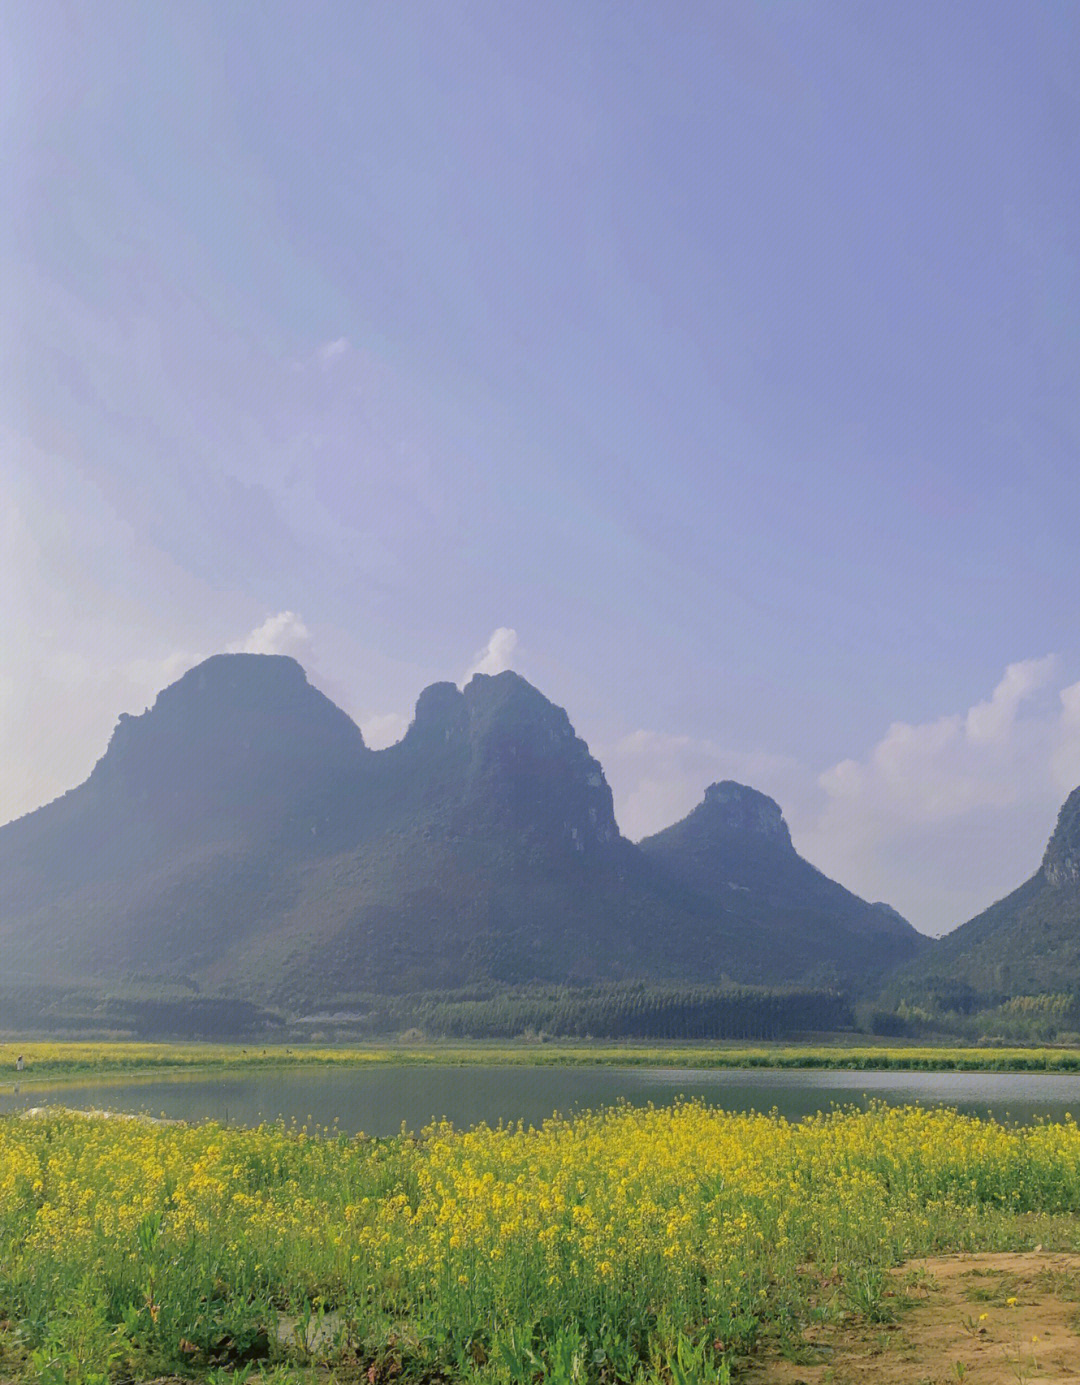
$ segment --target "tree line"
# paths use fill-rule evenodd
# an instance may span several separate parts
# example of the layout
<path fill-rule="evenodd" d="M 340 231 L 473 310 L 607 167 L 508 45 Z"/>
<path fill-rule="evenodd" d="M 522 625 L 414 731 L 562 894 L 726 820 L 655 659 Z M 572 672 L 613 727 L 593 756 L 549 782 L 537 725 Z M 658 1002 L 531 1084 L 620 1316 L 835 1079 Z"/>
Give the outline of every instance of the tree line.
<path fill-rule="evenodd" d="M 599 986 L 526 986 L 496 991 L 423 993 L 412 996 L 371 998 L 363 1014 L 349 1015 L 350 1027 L 360 1027 L 373 1034 L 416 1029 L 430 1037 L 496 1039 L 520 1036 L 613 1039 L 780 1039 L 801 1032 L 817 1032 L 851 1028 L 853 1021 L 850 1005 L 841 993 L 826 989 L 685 986 L 636 984 Z M 330 1024 L 345 1017 L 326 1017 Z"/>

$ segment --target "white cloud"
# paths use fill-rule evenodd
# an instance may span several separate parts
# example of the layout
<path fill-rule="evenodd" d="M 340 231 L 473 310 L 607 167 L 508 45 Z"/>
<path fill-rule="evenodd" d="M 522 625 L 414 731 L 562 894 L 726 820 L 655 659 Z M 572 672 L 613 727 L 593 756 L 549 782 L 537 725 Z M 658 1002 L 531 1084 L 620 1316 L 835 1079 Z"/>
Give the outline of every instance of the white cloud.
<path fill-rule="evenodd" d="M 507 670 L 518 643 L 518 636 L 514 629 L 506 627 L 498 627 L 492 633 L 485 648 L 477 653 L 474 657 L 475 662 L 465 675 L 463 682 L 467 683 L 476 673 L 496 674 Z"/>
<path fill-rule="evenodd" d="M 287 610 L 270 616 L 244 637 L 228 647 L 230 652 L 269 654 L 285 654 L 298 658 L 309 649 L 311 640 L 310 633 L 301 618 L 294 612 Z"/>
<path fill-rule="evenodd" d="M 937 932 L 960 923 L 1018 885 L 1036 869 L 1062 797 L 1080 781 L 1080 683 L 1048 695 L 1058 662 L 1051 656 L 1009 664 L 990 696 L 966 710 L 920 723 L 895 722 L 862 759 L 846 759 L 825 770 L 817 780 L 826 798 L 818 813 L 807 820 L 796 841 L 811 860 L 859 892 L 885 898 L 927 930 Z"/>
<path fill-rule="evenodd" d="M 319 351 L 319 357 L 324 366 L 328 366 L 347 352 L 350 344 L 347 339 L 343 337 L 324 344 Z"/>
<path fill-rule="evenodd" d="M 1080 783 L 1080 681 L 1061 690 L 1059 697 L 1061 708 L 1059 723 L 1059 733 L 1052 760 L 1052 770 L 1056 784 L 1066 794 Z"/>
<path fill-rule="evenodd" d="M 401 740 L 409 726 L 409 718 L 404 714 L 393 712 L 390 713 L 369 715 L 363 717 L 358 721 L 366 743 L 372 749 L 382 749 L 394 744 Z"/>
<path fill-rule="evenodd" d="M 965 719 L 965 734 L 971 743 L 1000 743 L 1007 739 L 1013 728 L 1020 704 L 1033 693 L 1046 685 L 1053 674 L 1056 661 L 1054 655 L 1040 659 L 1023 661 L 1009 665 L 989 700 L 981 702 L 969 709 Z"/>
<path fill-rule="evenodd" d="M 715 741 L 642 729 L 596 751 L 611 781 L 622 832 L 635 840 L 680 819 L 698 803 L 708 782 L 730 777 L 769 793 L 781 804 L 798 851 L 833 878 L 867 898 L 887 900 L 925 931 L 940 932 L 960 923 L 1023 882 L 1036 869 L 1063 797 L 1080 783 L 1080 682 L 1054 690 L 1057 661 L 1050 657 L 1011 663 L 991 693 L 965 710 L 914 723 L 895 721 L 865 755 L 846 758 L 815 774 L 809 766 L 781 756 L 732 750 Z"/>
<path fill-rule="evenodd" d="M 964 714 L 952 714 L 919 724 L 894 722 L 863 762 L 847 759 L 822 772 L 819 781 L 830 801 L 830 810 L 850 831 L 878 837 L 888 825 L 923 825 L 938 823 L 983 808 L 1003 808 L 1015 802 L 1029 787 L 1032 768 L 1041 761 L 1044 782 L 1050 758 L 1050 745 L 1057 733 L 1056 718 L 1037 715 L 1021 718 L 1021 709 L 1049 682 L 1055 665 L 1052 657 L 1010 664 L 989 698 L 974 705 Z"/>

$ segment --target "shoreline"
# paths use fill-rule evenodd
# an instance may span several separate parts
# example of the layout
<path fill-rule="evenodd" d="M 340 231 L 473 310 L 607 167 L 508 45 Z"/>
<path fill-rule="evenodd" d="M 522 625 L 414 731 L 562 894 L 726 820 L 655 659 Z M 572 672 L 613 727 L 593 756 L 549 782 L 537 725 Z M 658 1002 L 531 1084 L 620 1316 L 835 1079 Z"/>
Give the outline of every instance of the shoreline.
<path fill-rule="evenodd" d="M 895 1045 L 707 1043 L 637 1044 L 520 1044 L 480 1041 L 470 1044 L 379 1044 L 333 1047 L 273 1046 L 256 1053 L 238 1046 L 221 1044 L 104 1042 L 97 1043 L 29 1041 L 0 1043 L 0 1093 L 47 1088 L 67 1082 L 124 1080 L 186 1074 L 196 1077 L 223 1071 L 237 1074 L 272 1069 L 304 1067 L 432 1066 L 623 1067 L 752 1070 L 964 1072 L 1080 1074 L 1080 1048 L 1037 1047 L 984 1047 Z M 15 1072 L 16 1055 L 24 1055 L 25 1069 Z"/>

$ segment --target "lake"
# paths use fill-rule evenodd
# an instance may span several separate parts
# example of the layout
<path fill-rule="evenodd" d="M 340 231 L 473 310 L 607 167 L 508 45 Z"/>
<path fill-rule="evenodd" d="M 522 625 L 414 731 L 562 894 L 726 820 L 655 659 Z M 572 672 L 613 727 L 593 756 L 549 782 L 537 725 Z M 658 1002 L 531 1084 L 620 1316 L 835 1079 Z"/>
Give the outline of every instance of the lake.
<path fill-rule="evenodd" d="M 0 1114 L 51 1103 L 83 1109 L 100 1108 L 187 1120 L 211 1119 L 233 1125 L 254 1125 L 281 1119 L 316 1128 L 336 1125 L 345 1132 L 387 1137 L 402 1129 L 418 1130 L 435 1118 L 446 1116 L 458 1127 L 519 1121 L 537 1125 L 557 1111 L 564 1115 L 617 1102 L 666 1105 L 682 1096 L 737 1111 L 774 1109 L 793 1120 L 839 1105 L 867 1106 L 872 1099 L 897 1104 L 947 1105 L 977 1116 L 1026 1123 L 1080 1113 L 1080 1075 L 1048 1073 L 713 1070 L 652 1068 L 415 1065 L 377 1065 L 367 1067 L 286 1067 L 235 1073 L 183 1073 L 166 1076 L 76 1081 L 36 1088 L 0 1086 Z"/>

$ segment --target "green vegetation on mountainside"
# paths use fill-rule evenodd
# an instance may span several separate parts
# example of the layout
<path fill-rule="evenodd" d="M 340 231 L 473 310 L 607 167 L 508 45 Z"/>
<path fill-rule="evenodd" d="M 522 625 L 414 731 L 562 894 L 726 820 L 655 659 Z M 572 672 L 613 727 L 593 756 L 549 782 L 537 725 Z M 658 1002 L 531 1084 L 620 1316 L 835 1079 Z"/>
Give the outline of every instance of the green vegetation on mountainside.
<path fill-rule="evenodd" d="M 723 821 L 723 878 L 700 879 L 655 839 L 643 849 L 620 836 L 603 770 L 562 711 L 514 673 L 475 676 L 464 689 L 437 683 L 420 694 L 412 724 L 399 744 L 374 753 L 345 714 L 309 685 L 299 664 L 284 657 L 236 654 L 211 657 L 162 692 L 149 711 L 123 719 L 86 783 L 0 831 L 0 972 L 9 984 L 94 982 L 109 990 L 151 970 L 158 983 L 293 1012 L 324 1006 L 331 991 L 401 995 L 490 984 L 590 985 L 641 980 L 651 984 L 866 989 L 888 967 L 924 945 L 919 934 L 890 911 L 856 899 L 787 850 L 762 873 L 760 823 L 751 812 L 734 833 Z M 724 784 L 727 798 L 763 799 L 752 790 Z"/>

